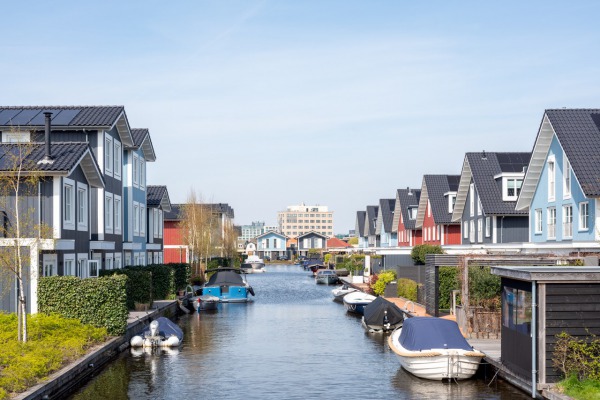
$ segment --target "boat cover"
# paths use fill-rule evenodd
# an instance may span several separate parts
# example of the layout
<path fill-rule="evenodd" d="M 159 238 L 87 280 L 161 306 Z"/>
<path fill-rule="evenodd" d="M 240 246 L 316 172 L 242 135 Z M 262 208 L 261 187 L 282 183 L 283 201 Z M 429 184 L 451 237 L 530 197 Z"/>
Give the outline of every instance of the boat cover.
<path fill-rule="evenodd" d="M 469 351 L 473 349 L 463 336 L 456 322 L 444 319 L 431 317 L 415 317 L 404 320 L 399 342 L 405 349 L 413 351 L 429 350 L 434 348 L 441 349 L 445 348 L 452 349 L 461 349 Z"/>
<path fill-rule="evenodd" d="M 155 320 L 159 323 L 159 334 L 164 337 L 167 338 L 173 335 L 175 335 L 179 340 L 181 342 L 183 338 L 183 332 L 179 326 L 172 321 L 164 317 L 160 317 Z M 149 326 L 143 331 L 143 335 L 150 335 L 150 328 Z"/>
<path fill-rule="evenodd" d="M 385 311 L 387 311 L 387 323 L 394 325 L 400 323 L 404 318 L 404 313 L 398 306 L 382 297 L 378 297 L 364 308 L 364 320 L 367 325 L 383 325 L 384 321 Z"/>
<path fill-rule="evenodd" d="M 213 286 L 211 287 L 220 286 L 245 286 L 245 283 L 239 274 L 232 270 L 224 270 L 220 271 L 216 271 L 209 279 L 209 280 L 205 286 Z"/>

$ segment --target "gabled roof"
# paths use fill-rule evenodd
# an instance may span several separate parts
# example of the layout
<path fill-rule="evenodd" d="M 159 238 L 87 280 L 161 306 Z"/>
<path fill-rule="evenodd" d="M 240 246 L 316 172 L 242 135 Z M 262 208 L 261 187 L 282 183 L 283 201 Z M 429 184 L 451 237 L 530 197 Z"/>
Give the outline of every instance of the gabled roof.
<path fill-rule="evenodd" d="M 397 232 L 400 220 L 400 216 L 402 216 L 403 223 L 406 229 L 415 229 L 415 224 L 416 220 L 410 218 L 409 207 L 418 207 L 421 191 L 420 189 L 415 189 L 408 188 L 404 189 L 397 189 L 393 223 L 393 228 L 392 232 Z"/>
<path fill-rule="evenodd" d="M 255 237 L 255 239 L 257 239 L 265 236 L 272 235 L 270 236 L 275 235 L 280 237 L 283 239 L 289 239 L 289 237 L 281 233 L 274 231 L 269 231 Z"/>
<path fill-rule="evenodd" d="M 421 190 L 421 194 L 415 227 L 420 229 L 424 221 L 428 200 L 430 204 L 432 214 L 435 224 L 454 224 L 451 219 L 452 214 L 448 212 L 448 201 L 447 194 L 452 192 L 457 193 L 460 175 L 424 175 Z"/>
<path fill-rule="evenodd" d="M 125 111 L 123 106 L 0 106 L 0 130 L 18 129 L 23 128 L 39 130 L 43 130 L 45 125 L 44 112 L 52 112 L 51 122 L 53 130 L 103 129 L 108 130 L 116 126 L 124 146 L 133 146 L 133 139 Z"/>
<path fill-rule="evenodd" d="M 305 233 L 297 236 L 296 237 L 297 240 L 301 240 L 299 239 L 305 236 L 314 235 L 319 236 L 325 239 L 327 239 L 327 236 L 313 230 L 310 231 Z"/>
<path fill-rule="evenodd" d="M 326 248 L 344 248 L 353 247 L 353 246 L 342 240 L 336 237 L 333 237 L 327 240 Z"/>
<path fill-rule="evenodd" d="M 51 144 L 51 148 L 52 162 L 44 162 L 46 151 L 44 143 L 17 144 L 15 143 L 0 143 L 0 170 L 4 173 L 9 173 L 15 170 L 17 160 L 23 158 L 23 166 L 21 171 L 29 174 L 34 173 L 50 176 L 54 175 L 63 176 L 69 176 L 78 165 L 80 165 L 89 183 L 92 187 L 104 188 L 104 181 L 95 158 L 86 142 L 60 142 Z"/>
<path fill-rule="evenodd" d="M 171 205 L 167 188 L 166 186 L 147 185 L 146 191 L 147 195 L 147 205 L 150 209 L 150 207 L 157 208 L 160 206 L 162 207 L 163 211 L 167 212 L 171 210 Z"/>
<path fill-rule="evenodd" d="M 480 199 L 484 215 L 523 215 L 527 212 L 515 211 L 516 201 L 503 201 L 502 179 L 494 177 L 506 173 L 524 173 L 529 162 L 531 153 L 525 152 L 505 152 L 501 153 L 487 152 L 472 152 L 465 155 L 454 211 L 452 215 L 452 221 L 461 221 L 472 180 Z"/>
<path fill-rule="evenodd" d="M 148 128 L 132 128 L 133 146 L 128 147 L 135 149 L 141 148 L 144 155 L 144 159 L 147 161 L 155 161 L 156 157 L 152 142 L 150 136 Z"/>
<path fill-rule="evenodd" d="M 365 223 L 365 227 L 364 236 L 376 235 L 376 220 L 378 213 L 379 206 L 372 206 L 367 206 L 366 212 Z"/>
<path fill-rule="evenodd" d="M 571 165 L 572 171 L 584 194 L 588 197 L 600 197 L 600 109 L 549 109 L 545 111 L 535 142 L 531 158 L 516 207 L 519 211 L 528 209 L 537 188 L 538 182 L 542 172 L 552 140 L 555 135 Z"/>
<path fill-rule="evenodd" d="M 180 221 L 182 218 L 182 204 L 171 204 L 171 210 L 167 212 L 165 212 L 163 218 L 164 220 L 173 221 Z"/>
<path fill-rule="evenodd" d="M 364 211 L 357 211 L 356 224 L 356 228 L 355 226 L 357 238 L 358 237 L 364 237 L 365 225 L 366 212 Z"/>
<path fill-rule="evenodd" d="M 198 204 L 198 206 L 202 206 L 207 207 L 214 213 L 223 214 L 232 219 L 234 218 L 234 210 L 228 204 L 224 203 L 216 203 L 212 204 Z M 183 209 L 186 205 L 185 203 L 181 203 L 177 204 L 171 204 L 171 211 L 164 214 L 164 220 L 169 220 L 176 221 L 181 220 L 181 217 Z"/>
<path fill-rule="evenodd" d="M 381 234 L 381 232 L 392 232 L 392 223 L 394 216 L 395 203 L 395 199 L 380 199 L 378 212 L 377 217 L 376 234 Z"/>

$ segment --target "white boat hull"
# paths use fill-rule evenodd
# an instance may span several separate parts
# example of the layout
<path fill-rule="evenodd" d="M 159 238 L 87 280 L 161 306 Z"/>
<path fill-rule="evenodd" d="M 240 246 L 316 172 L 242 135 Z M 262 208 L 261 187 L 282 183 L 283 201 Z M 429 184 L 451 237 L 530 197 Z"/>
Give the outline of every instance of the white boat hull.
<path fill-rule="evenodd" d="M 484 354 L 477 351 L 468 351 L 460 349 L 432 349 L 421 351 L 412 351 L 404 349 L 399 343 L 401 328 L 393 332 L 388 339 L 388 344 L 397 356 L 401 365 L 405 370 L 418 377 L 426 379 L 434 380 L 455 379 L 459 380 L 471 378 L 476 373 Z"/>

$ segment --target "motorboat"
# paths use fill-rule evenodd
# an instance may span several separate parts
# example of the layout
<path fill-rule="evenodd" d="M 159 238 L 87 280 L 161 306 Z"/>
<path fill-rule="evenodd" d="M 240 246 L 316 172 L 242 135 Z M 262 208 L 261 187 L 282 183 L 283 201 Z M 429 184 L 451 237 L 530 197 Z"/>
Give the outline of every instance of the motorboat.
<path fill-rule="evenodd" d="M 342 286 L 332 289 L 333 299 L 333 300 L 341 303 L 343 302 L 343 298 L 346 294 L 357 291 L 358 289 L 350 287 L 346 284 L 342 285 Z"/>
<path fill-rule="evenodd" d="M 319 271 L 329 269 L 323 264 L 311 264 L 308 269 L 312 272 L 312 276 L 315 277 Z"/>
<path fill-rule="evenodd" d="M 208 273 L 213 272 L 208 281 L 204 286 L 202 291 L 203 295 L 210 295 L 219 298 L 219 302 L 226 303 L 241 302 L 245 302 L 249 301 L 248 294 L 254 295 L 254 290 L 242 276 L 244 275 L 242 270 L 234 268 L 225 268 L 221 267 L 216 269 L 207 270 Z"/>
<path fill-rule="evenodd" d="M 368 332 L 383 333 L 393 331 L 393 330 L 402 326 L 404 319 L 404 313 L 398 306 L 382 297 L 378 297 L 363 309 L 364 311 L 362 319 L 362 325 Z"/>
<path fill-rule="evenodd" d="M 181 306 L 183 306 L 186 313 L 196 311 L 197 307 L 194 303 L 197 297 L 199 297 L 202 293 L 202 287 L 198 285 L 187 285 L 185 290 L 182 296 L 179 296 L 179 301 Z"/>
<path fill-rule="evenodd" d="M 259 257 L 255 255 L 249 255 L 243 263 L 242 262 L 241 268 L 247 273 L 261 273 L 266 272 L 264 260 Z"/>
<path fill-rule="evenodd" d="M 358 314 L 363 315 L 364 310 L 365 306 L 366 306 L 376 299 L 376 296 L 371 295 L 360 291 L 356 291 L 343 296 L 343 302 L 345 307 L 347 311 Z"/>
<path fill-rule="evenodd" d="M 176 347 L 180 345 L 183 339 L 183 332 L 179 326 L 167 318 L 163 317 L 160 317 L 150 323 L 150 325 L 139 334 L 132 337 L 130 341 L 131 347 L 145 347 L 149 348 L 154 347 Z"/>
<path fill-rule="evenodd" d="M 217 306 L 220 301 L 218 297 L 208 294 L 203 295 L 194 297 L 192 301 L 193 307 L 194 305 L 194 310 L 199 312 L 204 311 L 213 311 L 217 310 Z"/>
<path fill-rule="evenodd" d="M 336 284 L 340 281 L 337 275 L 334 270 L 324 269 L 320 270 L 318 270 L 315 277 L 316 279 L 316 283 L 319 284 Z"/>
<path fill-rule="evenodd" d="M 402 327 L 393 331 L 388 340 L 388 344 L 391 349 L 398 357 L 403 368 L 417 377 L 433 380 L 455 379 L 459 380 L 471 378 L 477 370 L 481 360 L 485 355 L 481 352 L 474 349 L 463 336 L 455 321 L 431 317 L 414 317 L 405 319 Z"/>
<path fill-rule="evenodd" d="M 319 258 L 307 258 L 302 261 L 302 265 L 304 270 L 309 270 L 313 271 L 313 269 L 311 267 L 314 265 L 323 265 L 323 260 Z"/>

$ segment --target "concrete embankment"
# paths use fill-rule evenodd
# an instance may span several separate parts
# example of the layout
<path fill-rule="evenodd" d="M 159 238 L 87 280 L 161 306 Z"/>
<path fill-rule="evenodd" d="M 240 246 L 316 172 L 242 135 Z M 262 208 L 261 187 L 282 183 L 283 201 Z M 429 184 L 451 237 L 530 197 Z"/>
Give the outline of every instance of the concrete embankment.
<path fill-rule="evenodd" d="M 73 389 L 81 385 L 91 376 L 99 372 L 108 362 L 112 360 L 122 351 L 128 348 L 130 339 L 141 331 L 153 320 L 161 316 L 173 318 L 177 315 L 178 305 L 176 300 L 154 301 L 154 308 L 147 311 L 134 311 L 129 314 L 127 330 L 123 336 L 117 337 L 93 348 L 84 356 L 49 376 L 47 380 L 18 395 L 15 399 L 29 400 L 38 399 L 44 399 L 63 398 L 73 391 Z"/>

